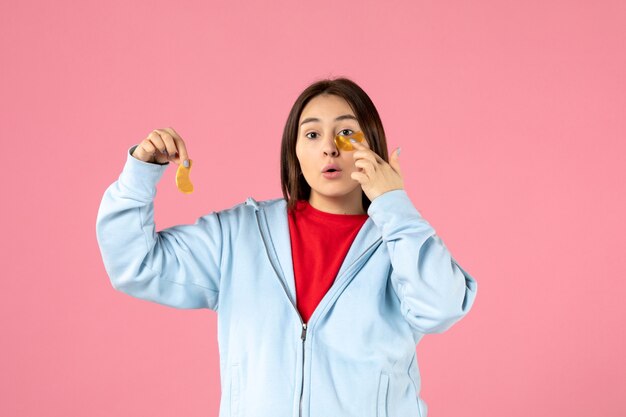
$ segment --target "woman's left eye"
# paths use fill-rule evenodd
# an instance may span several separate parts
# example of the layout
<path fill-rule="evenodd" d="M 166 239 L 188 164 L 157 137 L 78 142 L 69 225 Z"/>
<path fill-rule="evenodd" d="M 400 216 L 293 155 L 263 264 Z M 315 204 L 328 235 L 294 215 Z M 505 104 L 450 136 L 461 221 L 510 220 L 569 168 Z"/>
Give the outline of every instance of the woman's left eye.
<path fill-rule="evenodd" d="M 339 134 L 343 136 L 348 136 L 352 134 L 354 132 L 350 129 L 345 129 L 341 130 Z M 346 133 L 348 134 L 341 133 L 344 132 L 347 131 L 352 132 L 350 133 Z"/>

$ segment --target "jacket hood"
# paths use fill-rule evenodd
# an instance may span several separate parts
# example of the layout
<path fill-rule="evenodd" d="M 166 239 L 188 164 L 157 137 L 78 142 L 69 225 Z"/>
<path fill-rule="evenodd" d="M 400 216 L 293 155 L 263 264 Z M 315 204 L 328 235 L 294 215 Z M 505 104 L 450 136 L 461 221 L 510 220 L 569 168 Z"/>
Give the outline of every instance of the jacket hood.
<path fill-rule="evenodd" d="M 286 214 L 287 202 L 284 198 L 280 198 L 258 202 L 253 197 L 247 197 L 245 204 L 252 207 L 257 215 L 260 232 L 265 239 L 267 253 L 278 275 L 287 287 L 291 300 L 295 302 L 296 297 L 295 278 L 290 242 L 290 236 L 288 218 Z M 344 274 L 349 269 L 358 269 L 367 259 L 367 255 L 382 242 L 382 235 L 370 216 L 368 217 L 356 236 L 337 274 L 337 279 L 353 277 L 354 273 Z M 318 311 L 324 308 L 317 308 L 311 317 L 309 325 L 313 325 Z M 268 225 L 272 225 L 271 229 Z"/>

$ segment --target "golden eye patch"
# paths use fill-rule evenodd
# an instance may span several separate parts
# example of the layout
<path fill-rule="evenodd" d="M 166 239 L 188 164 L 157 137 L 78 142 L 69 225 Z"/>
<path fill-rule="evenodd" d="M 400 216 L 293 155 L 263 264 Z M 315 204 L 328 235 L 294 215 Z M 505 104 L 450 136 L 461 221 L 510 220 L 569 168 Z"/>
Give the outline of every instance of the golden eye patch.
<path fill-rule="evenodd" d="M 189 167 L 185 167 L 183 163 L 179 164 L 176 174 L 176 184 L 178 189 L 182 192 L 188 194 L 193 192 L 193 185 L 191 182 L 189 177 L 192 166 L 192 160 L 189 159 Z"/>
<path fill-rule="evenodd" d="M 338 148 L 345 151 L 350 151 L 355 150 L 350 141 L 351 138 L 356 140 L 357 142 L 362 143 L 364 140 L 364 135 L 362 131 L 358 131 L 350 135 L 335 135 L 335 143 Z"/>

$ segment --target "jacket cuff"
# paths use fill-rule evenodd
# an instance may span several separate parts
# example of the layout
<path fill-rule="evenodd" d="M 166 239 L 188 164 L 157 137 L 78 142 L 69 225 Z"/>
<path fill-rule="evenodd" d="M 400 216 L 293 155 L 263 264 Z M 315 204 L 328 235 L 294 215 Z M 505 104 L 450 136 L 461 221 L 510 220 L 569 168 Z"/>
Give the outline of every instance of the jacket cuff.
<path fill-rule="evenodd" d="M 127 159 L 123 169 L 119 177 L 119 182 L 122 187 L 135 195 L 152 200 L 156 194 L 156 186 L 170 162 L 162 164 L 158 163 L 151 163 L 142 161 L 132 156 L 133 152 L 138 145 L 134 145 L 128 149 Z"/>
<path fill-rule="evenodd" d="M 404 189 L 396 189 L 384 193 L 374 199 L 370 204 L 367 211 L 368 214 L 381 231 L 383 239 L 387 241 L 397 238 L 399 234 L 408 232 L 421 234 L 424 238 L 424 241 L 429 237 L 436 234 L 436 230 L 426 221 L 415 207 Z"/>

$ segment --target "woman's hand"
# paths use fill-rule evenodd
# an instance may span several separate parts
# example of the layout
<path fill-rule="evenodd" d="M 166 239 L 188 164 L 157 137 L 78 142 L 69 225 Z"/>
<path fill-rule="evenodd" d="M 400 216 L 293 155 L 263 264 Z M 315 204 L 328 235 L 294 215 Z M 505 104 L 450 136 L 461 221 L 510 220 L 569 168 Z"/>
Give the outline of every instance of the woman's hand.
<path fill-rule="evenodd" d="M 366 196 L 372 201 L 377 197 L 388 191 L 404 188 L 398 157 L 398 152 L 399 148 L 394 151 L 390 158 L 390 163 L 385 162 L 380 156 L 370 149 L 366 141 L 361 143 L 357 142 L 351 142 L 352 146 L 356 149 L 353 154 L 356 167 L 360 168 L 360 172 L 351 172 L 351 178 L 359 182 Z"/>
<path fill-rule="evenodd" d="M 137 159 L 146 162 L 163 164 L 171 160 L 178 165 L 188 160 L 188 153 L 184 141 L 173 128 L 165 128 L 163 129 L 155 129 L 137 146 L 131 155 Z M 188 166 L 188 161 L 185 165 Z"/>

